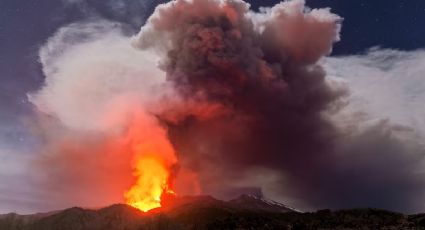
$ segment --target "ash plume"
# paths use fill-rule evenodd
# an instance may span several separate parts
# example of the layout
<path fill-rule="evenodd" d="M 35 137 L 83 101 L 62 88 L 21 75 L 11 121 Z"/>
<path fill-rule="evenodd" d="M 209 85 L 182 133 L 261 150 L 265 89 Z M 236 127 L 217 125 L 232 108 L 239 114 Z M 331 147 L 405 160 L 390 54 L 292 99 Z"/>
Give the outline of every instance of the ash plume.
<path fill-rule="evenodd" d="M 314 176 L 320 174 L 325 166 L 333 169 L 331 152 L 335 147 L 334 139 L 338 137 L 337 129 L 322 113 L 337 106 L 343 92 L 330 87 L 325 80 L 325 73 L 321 67 L 315 64 L 319 58 L 330 52 L 332 43 L 338 40 L 341 18 L 325 9 L 319 10 L 306 10 L 302 1 L 285 2 L 254 16 L 249 13 L 247 3 L 239 1 L 177 1 L 158 7 L 133 43 L 140 48 L 152 48 L 162 52 L 163 56 L 161 68 L 167 73 L 167 78 L 184 98 L 195 98 L 199 101 L 220 104 L 227 112 L 201 122 L 194 116 L 182 117 L 180 122 L 170 122 L 170 137 L 179 152 L 184 167 L 192 168 L 200 173 L 201 183 L 206 190 L 218 191 L 237 181 L 253 168 L 264 168 L 283 174 L 293 183 L 304 181 L 299 186 L 309 186 L 316 182 Z"/>
<path fill-rule="evenodd" d="M 81 197 L 91 191 L 96 197 L 100 190 L 112 191 L 109 195 L 97 197 L 97 204 L 120 200 L 119 192 L 131 182 L 131 142 L 126 137 L 130 127 L 139 131 L 141 141 L 154 134 L 165 138 L 177 156 L 175 182 L 178 194 L 191 194 L 203 193 L 224 196 L 230 188 L 261 187 L 266 196 L 283 200 L 300 209 L 337 208 L 368 206 L 403 211 L 417 210 L 422 207 L 413 202 L 423 195 L 425 184 L 419 171 L 424 149 L 416 140 L 420 139 L 407 130 L 402 131 L 388 120 L 367 125 L 353 113 L 346 112 L 350 104 L 348 87 L 336 80 L 328 78 L 319 61 L 331 52 L 333 43 L 339 40 L 342 18 L 326 9 L 308 9 L 302 0 L 284 1 L 270 8 L 262 8 L 259 13 L 251 11 L 248 4 L 240 0 L 177 0 L 158 6 L 137 35 L 131 38 L 121 31 L 119 24 L 104 22 L 72 24 L 58 31 L 41 50 L 40 56 L 47 82 L 41 90 L 31 95 L 31 99 L 42 114 L 42 121 L 34 128 L 46 143 L 41 147 L 43 155 L 36 165 L 56 180 L 40 183 L 54 190 L 60 188 L 66 191 L 71 186 L 78 187 L 77 196 L 59 198 L 68 202 L 87 204 Z M 408 142 L 404 138 L 407 134 L 412 137 Z M 109 180 L 112 171 L 115 178 Z"/>

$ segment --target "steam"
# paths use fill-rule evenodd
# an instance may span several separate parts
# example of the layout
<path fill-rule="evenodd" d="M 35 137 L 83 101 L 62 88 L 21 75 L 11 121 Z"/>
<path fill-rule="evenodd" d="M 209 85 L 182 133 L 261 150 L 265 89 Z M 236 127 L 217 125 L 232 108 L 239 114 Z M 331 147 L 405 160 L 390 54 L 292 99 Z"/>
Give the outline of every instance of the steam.
<path fill-rule="evenodd" d="M 231 189 L 260 187 L 266 196 L 280 200 L 301 209 L 334 208 L 369 206 L 404 211 L 418 210 L 422 207 L 415 202 L 424 194 L 420 168 L 424 149 L 420 142 L 421 134 L 406 126 L 401 126 L 379 117 L 374 120 L 368 119 L 370 109 L 355 102 L 357 88 L 352 86 L 357 80 L 348 81 L 351 71 L 334 64 L 347 59 L 329 58 L 321 59 L 331 52 L 333 43 L 338 41 L 342 19 L 327 9 L 308 9 L 302 0 L 285 1 L 259 12 L 250 12 L 248 3 L 238 0 L 177 0 L 159 6 L 134 38 L 126 36 L 120 24 L 103 21 L 72 24 L 59 30 L 40 51 L 40 58 L 46 78 L 45 86 L 31 95 L 31 100 L 41 113 L 34 132 L 43 140 L 42 155 L 35 165 L 43 172 L 38 184 L 49 187 L 52 207 L 71 205 L 96 206 L 122 201 L 122 193 L 132 182 L 132 160 L 131 142 L 127 139 L 129 130 L 137 130 L 142 140 L 148 140 L 153 132 L 166 139 L 177 154 L 176 187 L 178 194 L 197 194 L 201 192 L 225 198 Z M 323 63 L 332 76 L 327 78 Z"/>

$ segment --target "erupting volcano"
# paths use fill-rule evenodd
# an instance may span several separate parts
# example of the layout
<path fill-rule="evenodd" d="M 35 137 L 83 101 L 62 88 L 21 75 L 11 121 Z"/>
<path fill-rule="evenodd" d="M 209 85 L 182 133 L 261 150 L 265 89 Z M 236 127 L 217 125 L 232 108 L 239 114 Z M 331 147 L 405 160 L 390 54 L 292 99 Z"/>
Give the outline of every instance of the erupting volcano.
<path fill-rule="evenodd" d="M 174 194 L 173 187 L 178 160 L 173 147 L 169 141 L 167 135 L 165 128 L 161 126 L 155 118 L 139 112 L 134 116 L 133 121 L 126 134 L 126 139 L 130 144 L 129 151 L 132 151 L 133 161 L 133 171 L 134 181 L 132 186 L 124 194 L 125 202 L 130 205 L 140 210 L 145 212 L 155 208 L 161 207 L 161 198 L 167 194 Z"/>
<path fill-rule="evenodd" d="M 142 158 L 137 161 L 137 163 L 135 175 L 137 178 L 136 184 L 130 188 L 130 190 L 125 193 L 126 203 L 145 212 L 155 208 L 161 207 L 161 198 L 164 193 L 174 193 L 170 184 L 170 173 L 166 167 L 162 164 L 160 160 L 153 158 Z"/>
<path fill-rule="evenodd" d="M 35 183 L 42 190 L 54 191 L 56 195 L 46 195 L 52 207 L 100 207 L 115 203 L 125 203 L 145 212 L 169 204 L 161 199 L 176 194 L 180 196 L 212 195 L 222 200 L 230 199 L 247 191 L 255 191 L 277 200 L 290 200 L 289 205 L 302 209 L 319 208 L 352 207 L 359 203 L 386 204 L 375 195 L 391 190 L 395 187 L 416 186 L 418 181 L 405 178 L 418 178 L 410 169 L 411 159 L 402 158 L 399 153 L 423 150 L 414 140 L 409 147 L 400 137 L 415 135 L 386 121 L 371 125 L 361 107 L 351 103 L 346 81 L 326 75 L 324 64 L 335 42 L 339 41 L 342 18 L 331 12 L 330 8 L 312 9 L 306 6 L 304 0 L 288 0 L 258 10 L 242 0 L 174 0 L 157 6 L 141 27 L 133 30 L 122 23 L 100 20 L 78 22 L 67 25 L 57 31 L 40 50 L 40 62 L 46 78 L 42 88 L 30 94 L 30 100 L 37 114 L 32 125 L 40 144 L 34 165 L 38 173 Z M 384 167 L 381 163 L 389 160 L 394 167 Z M 371 157 L 375 160 L 370 164 L 364 162 Z M 369 193 L 373 199 L 364 201 Z M 363 193 L 357 193 L 358 188 L 364 189 Z M 397 197 L 396 193 L 387 196 Z"/>
<path fill-rule="evenodd" d="M 322 173 L 327 166 L 318 164 L 326 159 L 328 151 L 333 147 L 331 141 L 336 134 L 334 126 L 322 115 L 337 102 L 342 93 L 339 88 L 333 88 L 325 80 L 324 70 L 316 62 L 331 51 L 333 43 L 339 40 L 341 18 L 326 9 L 307 9 L 303 0 L 284 1 L 266 10 L 254 13 L 247 2 L 239 0 L 175 0 L 158 6 L 136 35 L 129 37 L 123 26 L 109 22 L 72 24 L 58 31 L 39 52 L 46 83 L 42 89 L 32 94 L 30 100 L 38 109 L 43 120 L 37 123 L 44 142 L 39 165 L 47 175 L 52 174 L 54 178 L 39 183 L 58 191 L 66 191 L 59 201 L 67 201 L 66 205 L 102 206 L 112 202 L 124 202 L 145 212 L 161 206 L 161 198 L 170 194 L 189 195 L 212 194 L 224 199 L 235 189 L 261 188 L 263 184 L 261 177 L 273 179 L 270 183 L 280 184 L 282 178 L 306 190 L 316 180 L 305 175 L 327 176 Z M 85 194 L 98 194 L 89 199 Z M 70 184 L 80 184 L 69 189 Z M 79 162 L 74 167 L 70 162 Z M 300 168 L 311 170 L 305 173 Z"/>

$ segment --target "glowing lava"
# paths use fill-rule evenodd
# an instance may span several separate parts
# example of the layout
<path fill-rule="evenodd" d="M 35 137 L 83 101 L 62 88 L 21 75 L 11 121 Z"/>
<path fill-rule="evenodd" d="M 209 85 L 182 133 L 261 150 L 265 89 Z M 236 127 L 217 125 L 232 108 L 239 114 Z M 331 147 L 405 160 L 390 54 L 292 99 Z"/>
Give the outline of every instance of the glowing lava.
<path fill-rule="evenodd" d="M 146 212 L 155 208 L 161 207 L 161 198 L 165 195 L 170 193 L 174 194 L 173 187 L 176 171 L 175 169 L 178 162 L 176 154 L 173 147 L 168 139 L 167 132 L 154 117 L 141 112 L 136 114 L 131 126 L 129 127 L 126 139 L 131 147 L 130 149 L 133 153 L 133 170 L 134 182 L 132 186 L 124 192 L 124 198 L 126 203 L 142 211 Z"/>
<path fill-rule="evenodd" d="M 130 190 L 125 193 L 126 202 L 130 205 L 141 210 L 145 212 L 155 208 L 161 207 L 161 198 L 164 193 L 174 193 L 169 185 L 170 174 L 167 169 L 159 160 L 152 158 L 144 158 L 139 160 L 138 160 L 136 168 L 136 177 L 138 178 L 136 184 L 131 187 Z"/>

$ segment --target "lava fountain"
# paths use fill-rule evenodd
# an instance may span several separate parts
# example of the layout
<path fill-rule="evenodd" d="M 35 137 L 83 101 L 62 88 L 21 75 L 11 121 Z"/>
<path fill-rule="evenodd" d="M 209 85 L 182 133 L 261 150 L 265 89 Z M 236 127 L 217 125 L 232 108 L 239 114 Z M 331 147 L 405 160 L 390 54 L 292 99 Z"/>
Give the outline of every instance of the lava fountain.
<path fill-rule="evenodd" d="M 177 159 L 174 149 L 168 139 L 166 131 L 156 120 L 151 117 L 142 116 L 137 118 L 129 130 L 127 139 L 132 143 L 132 148 L 135 157 L 133 166 L 135 181 L 133 185 L 124 193 L 124 197 L 127 204 L 145 212 L 155 208 L 161 207 L 161 199 L 164 195 L 171 194 L 176 194 L 173 190 L 173 183 Z"/>
<path fill-rule="evenodd" d="M 174 193 L 169 183 L 170 181 L 170 173 L 164 165 L 159 160 L 152 158 L 145 158 L 138 160 L 135 175 L 137 178 L 136 184 L 134 184 L 125 194 L 126 202 L 130 205 L 136 208 L 145 212 L 155 208 L 161 207 L 161 198 L 164 193 Z"/>

